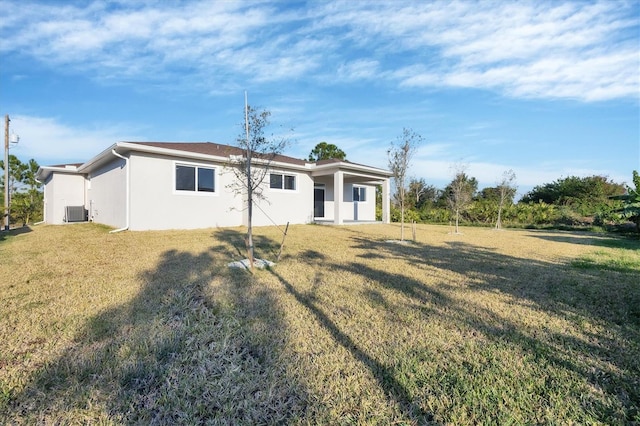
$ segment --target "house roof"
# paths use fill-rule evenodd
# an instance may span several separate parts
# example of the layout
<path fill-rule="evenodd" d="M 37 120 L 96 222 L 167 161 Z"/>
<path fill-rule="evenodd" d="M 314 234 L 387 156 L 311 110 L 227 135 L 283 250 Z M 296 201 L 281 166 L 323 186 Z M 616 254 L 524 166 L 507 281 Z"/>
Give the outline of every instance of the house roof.
<path fill-rule="evenodd" d="M 244 154 L 244 150 L 238 147 L 209 142 L 126 142 L 132 144 L 148 146 L 179 151 L 183 151 L 208 155 L 226 157 Z M 298 165 L 303 166 L 309 162 L 307 161 L 279 154 L 273 158 L 273 161 Z"/>
<path fill-rule="evenodd" d="M 87 173 L 99 166 L 113 160 L 115 152 L 122 154 L 133 151 L 203 160 L 229 161 L 230 157 L 244 155 L 244 150 L 238 147 L 208 142 L 118 142 L 83 164 L 39 167 L 38 175 L 39 179 L 46 179 L 51 172 L 64 172 Z M 315 163 L 280 154 L 269 160 L 273 166 L 285 167 L 319 173 L 323 173 L 338 169 L 354 173 L 366 173 L 389 178 L 392 174 L 389 171 L 344 160 L 332 159 L 319 161 Z M 256 159 L 260 159 L 261 155 L 256 155 Z"/>

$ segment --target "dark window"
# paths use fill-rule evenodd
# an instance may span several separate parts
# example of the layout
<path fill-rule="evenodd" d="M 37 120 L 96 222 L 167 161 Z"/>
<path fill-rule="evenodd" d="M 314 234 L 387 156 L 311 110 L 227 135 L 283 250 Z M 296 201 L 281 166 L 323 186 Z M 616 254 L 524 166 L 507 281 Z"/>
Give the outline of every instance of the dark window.
<path fill-rule="evenodd" d="M 353 201 L 358 201 L 362 202 L 366 201 L 366 188 L 364 187 L 353 187 Z"/>
<path fill-rule="evenodd" d="M 295 190 L 295 176 L 293 176 L 285 175 L 284 180 L 284 189 L 293 190 Z"/>
<path fill-rule="evenodd" d="M 195 167 L 176 165 L 176 190 L 195 191 Z"/>
<path fill-rule="evenodd" d="M 215 192 L 215 169 L 210 168 L 182 165 L 176 165 L 176 176 L 175 189 L 179 191 Z"/>
<path fill-rule="evenodd" d="M 277 189 L 282 189 L 283 177 L 281 174 L 270 174 L 270 188 Z"/>
<path fill-rule="evenodd" d="M 198 191 L 207 192 L 214 192 L 214 170 L 205 168 L 198 168 Z"/>

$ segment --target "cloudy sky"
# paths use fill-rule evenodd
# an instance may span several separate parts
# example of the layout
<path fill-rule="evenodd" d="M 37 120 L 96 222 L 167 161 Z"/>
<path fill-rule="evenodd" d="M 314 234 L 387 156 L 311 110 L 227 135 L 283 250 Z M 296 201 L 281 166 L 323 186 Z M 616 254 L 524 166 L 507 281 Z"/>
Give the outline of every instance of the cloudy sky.
<path fill-rule="evenodd" d="M 411 175 L 443 188 L 459 166 L 478 179 L 480 187 L 493 186 L 505 170 L 514 169 L 520 193 L 567 176 L 605 175 L 619 183 L 630 183 L 632 171 L 640 169 L 640 1 L 432 1 L 145 1 L 57 1 L 0 0 L 0 112 L 11 116 L 11 130 L 20 135 L 20 143 L 10 150 L 23 161 L 34 158 L 42 165 L 86 161 L 117 141 L 209 141 L 232 144 L 241 130 L 245 89 L 252 105 L 271 110 L 275 133 L 293 128 L 287 155 L 304 158 L 318 142 L 326 141 L 342 147 L 349 160 L 386 168 L 388 146 L 409 127 L 425 138 L 412 163 Z"/>

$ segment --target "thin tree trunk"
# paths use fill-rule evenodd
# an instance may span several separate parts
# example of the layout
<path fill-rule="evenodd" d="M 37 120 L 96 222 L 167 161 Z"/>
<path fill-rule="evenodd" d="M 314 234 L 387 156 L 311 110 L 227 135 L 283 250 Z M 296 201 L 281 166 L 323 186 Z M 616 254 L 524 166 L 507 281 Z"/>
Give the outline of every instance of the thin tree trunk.
<path fill-rule="evenodd" d="M 251 151 L 249 141 L 249 133 L 248 110 L 247 94 L 245 90 L 245 126 L 247 150 L 247 199 L 248 203 L 247 207 L 248 211 L 248 228 L 247 243 L 248 255 L 251 271 L 254 269 L 254 247 L 252 237 L 252 224 L 253 190 L 253 181 L 251 173 L 252 152 Z"/>
<path fill-rule="evenodd" d="M 252 190 L 249 186 L 248 193 L 248 221 L 247 242 L 248 258 L 250 265 L 251 270 L 253 271 L 254 265 L 254 247 L 252 237 Z"/>

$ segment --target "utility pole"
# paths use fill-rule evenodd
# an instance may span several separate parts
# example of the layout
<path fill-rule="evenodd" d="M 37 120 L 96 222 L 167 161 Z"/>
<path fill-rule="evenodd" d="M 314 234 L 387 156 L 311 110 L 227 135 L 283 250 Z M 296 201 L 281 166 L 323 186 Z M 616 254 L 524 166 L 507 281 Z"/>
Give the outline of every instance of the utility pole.
<path fill-rule="evenodd" d="M 4 230 L 8 232 L 10 227 L 9 214 L 9 125 L 10 119 L 8 113 L 5 116 L 5 132 L 4 155 L 4 220 Z"/>

